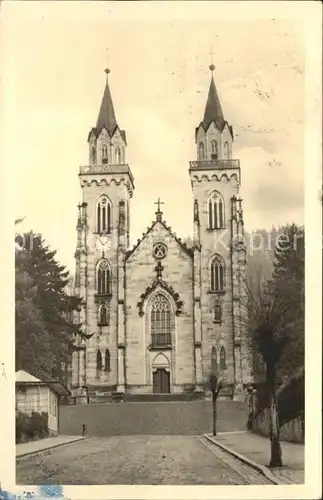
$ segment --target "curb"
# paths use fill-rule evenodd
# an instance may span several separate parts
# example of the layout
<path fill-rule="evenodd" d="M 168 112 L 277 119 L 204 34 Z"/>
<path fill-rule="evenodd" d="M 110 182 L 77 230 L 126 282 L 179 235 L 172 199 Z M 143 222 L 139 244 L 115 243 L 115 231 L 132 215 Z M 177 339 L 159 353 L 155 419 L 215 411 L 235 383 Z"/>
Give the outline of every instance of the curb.
<path fill-rule="evenodd" d="M 82 436 L 67 442 L 63 442 L 56 444 L 54 444 L 46 448 L 44 448 L 37 450 L 20 454 L 21 455 L 16 455 L 16 460 L 30 456 L 39 454 L 46 451 L 60 447 L 66 445 L 72 444 L 80 441 L 85 440 L 90 438 L 89 436 L 85 436 L 85 437 Z"/>
<path fill-rule="evenodd" d="M 237 452 L 218 442 L 214 440 L 208 435 L 204 433 L 203 437 L 205 438 L 214 445 L 233 456 L 245 464 L 251 467 L 259 472 L 275 485 L 280 485 L 285 484 L 277 479 L 266 467 L 259 464 L 249 459 Z"/>

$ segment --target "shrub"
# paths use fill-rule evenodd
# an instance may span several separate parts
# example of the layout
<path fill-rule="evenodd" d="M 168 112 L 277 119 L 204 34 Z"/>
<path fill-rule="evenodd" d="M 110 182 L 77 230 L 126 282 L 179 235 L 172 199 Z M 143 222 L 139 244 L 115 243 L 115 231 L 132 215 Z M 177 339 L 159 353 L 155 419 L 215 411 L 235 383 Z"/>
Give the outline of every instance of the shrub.
<path fill-rule="evenodd" d="M 48 436 L 48 414 L 44 412 L 40 414 L 35 412 L 32 412 L 31 419 L 31 428 L 33 429 L 34 435 L 35 436 L 40 437 L 40 438 Z"/>
<path fill-rule="evenodd" d="M 298 416 L 304 412 L 305 400 L 305 379 L 304 368 L 298 374 L 291 378 L 289 382 L 281 387 L 277 392 L 277 398 L 279 415 L 279 419 L 280 425 L 284 424 Z"/>
<path fill-rule="evenodd" d="M 279 417 L 279 422 L 281 426 L 303 413 L 305 404 L 304 395 L 304 367 L 300 371 L 285 384 L 281 385 L 277 391 L 277 401 Z M 269 407 L 269 392 L 265 383 L 257 385 L 256 403 L 255 408 L 257 416 L 265 408 Z"/>
<path fill-rule="evenodd" d="M 48 424 L 48 414 L 46 413 L 38 414 L 40 413 L 33 412 L 31 416 L 21 412 L 16 413 L 16 442 L 17 444 L 22 442 L 45 437 L 49 435 Z"/>

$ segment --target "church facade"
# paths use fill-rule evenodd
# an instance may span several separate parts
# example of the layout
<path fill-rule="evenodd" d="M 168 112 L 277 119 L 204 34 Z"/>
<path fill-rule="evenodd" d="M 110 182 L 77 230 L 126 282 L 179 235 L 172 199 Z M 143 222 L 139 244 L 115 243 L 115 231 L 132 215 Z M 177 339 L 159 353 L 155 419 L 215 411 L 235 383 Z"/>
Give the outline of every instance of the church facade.
<path fill-rule="evenodd" d="M 79 176 L 83 199 L 78 208 L 76 262 L 74 293 L 82 297 L 84 305 L 77 320 L 82 323 L 83 332 L 76 340 L 76 348 L 72 358 L 71 388 L 76 395 L 81 387 L 89 392 L 154 393 L 179 393 L 185 391 L 203 390 L 210 373 L 216 373 L 223 381 L 225 394 L 229 397 L 240 398 L 244 387 L 252 381 L 251 356 L 244 320 L 246 313 L 243 286 L 245 277 L 246 255 L 242 203 L 239 195 L 240 177 L 240 161 L 233 158 L 233 129 L 224 118 L 213 75 L 214 66 L 210 65 L 212 75 L 203 119 L 195 130 L 196 158 L 189 164 L 188 179 L 192 187 L 192 222 L 194 229 L 194 242 L 190 247 L 176 235 L 163 219 L 162 204 L 158 198 L 154 220 L 134 246 L 130 249 L 130 200 L 134 194 L 134 177 L 126 160 L 127 134 L 118 125 L 109 86 L 108 75 L 96 126 L 88 133 L 89 159 L 88 165 L 80 167 Z"/>

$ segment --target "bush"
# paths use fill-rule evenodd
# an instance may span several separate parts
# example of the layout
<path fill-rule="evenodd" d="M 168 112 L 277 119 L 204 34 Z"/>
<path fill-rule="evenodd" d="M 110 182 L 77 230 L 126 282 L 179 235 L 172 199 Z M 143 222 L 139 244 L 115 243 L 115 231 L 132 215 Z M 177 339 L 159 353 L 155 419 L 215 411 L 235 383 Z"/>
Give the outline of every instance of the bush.
<path fill-rule="evenodd" d="M 47 437 L 49 435 L 48 422 L 48 414 L 44 413 L 40 414 L 35 412 L 30 416 L 22 412 L 18 412 L 16 416 L 16 444 L 26 441 L 30 441 L 36 439 Z"/>
<path fill-rule="evenodd" d="M 288 383 L 279 388 L 277 392 L 277 399 L 279 414 L 279 420 L 281 426 L 291 420 L 298 416 L 304 412 L 305 400 L 305 374 L 303 368 L 297 375 L 290 379 Z"/>
<path fill-rule="evenodd" d="M 300 415 L 304 412 L 305 399 L 304 386 L 304 369 L 301 369 L 295 376 L 290 379 L 287 383 L 280 386 L 277 391 L 277 402 L 279 417 L 279 422 L 281 426 Z M 269 407 L 269 392 L 265 383 L 257 385 L 256 403 L 255 408 L 257 416 L 265 408 Z"/>

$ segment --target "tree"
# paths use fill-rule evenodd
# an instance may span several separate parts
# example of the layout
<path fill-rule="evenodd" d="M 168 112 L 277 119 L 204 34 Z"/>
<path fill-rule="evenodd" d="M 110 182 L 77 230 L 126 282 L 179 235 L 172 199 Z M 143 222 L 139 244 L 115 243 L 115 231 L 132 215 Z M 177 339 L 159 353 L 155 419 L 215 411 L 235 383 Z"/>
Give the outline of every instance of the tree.
<path fill-rule="evenodd" d="M 265 381 L 267 392 L 270 411 L 270 433 L 271 451 L 270 466 L 282 466 L 282 455 L 279 440 L 279 424 L 276 395 L 276 388 L 277 366 L 283 351 L 289 340 L 288 329 L 285 323 L 285 306 L 278 296 L 271 294 L 268 285 L 260 286 L 258 295 L 251 294 L 248 288 L 249 310 L 248 321 L 251 328 L 253 345 L 254 349 L 261 354 L 265 367 Z"/>
<path fill-rule="evenodd" d="M 80 325 L 73 321 L 73 313 L 81 308 L 81 299 L 77 297 L 66 293 L 66 286 L 68 282 L 68 271 L 55 260 L 56 252 L 51 250 L 40 235 L 30 233 L 23 236 L 24 244 L 23 249 L 16 251 L 16 330 L 17 342 L 16 346 L 17 362 L 17 367 L 28 368 L 32 373 L 44 376 L 44 370 L 47 376 L 62 379 L 61 363 L 68 363 L 76 334 L 80 332 Z M 28 348 L 28 356 L 24 351 Z"/>
<path fill-rule="evenodd" d="M 209 384 L 211 389 L 212 395 L 213 420 L 213 435 L 216 436 L 217 432 L 217 407 L 216 409 L 217 399 L 220 391 L 222 387 L 222 380 L 219 380 L 217 375 L 215 374 L 210 374 L 209 379 Z"/>
<path fill-rule="evenodd" d="M 278 244 L 275 250 L 274 272 L 271 280 L 263 282 L 259 280 L 256 287 L 251 288 L 249 284 L 246 285 L 247 290 L 248 310 L 247 321 L 252 340 L 253 349 L 261 355 L 265 368 L 265 385 L 268 398 L 268 405 L 270 409 L 270 433 L 271 451 L 270 466 L 282 466 L 282 457 L 279 439 L 279 424 L 276 389 L 279 367 L 284 366 L 282 362 L 288 346 L 296 359 L 296 365 L 300 366 L 303 362 L 304 348 L 300 340 L 304 335 L 304 234 L 303 230 L 294 225 L 284 227 L 280 240 L 285 242 L 284 246 Z M 294 245 L 296 240 L 299 245 Z"/>
<path fill-rule="evenodd" d="M 16 280 L 15 289 L 16 291 L 15 304 L 16 346 L 15 344 L 16 358 L 16 370 L 24 369 L 26 371 L 43 380 L 51 378 L 51 374 L 54 367 L 54 361 L 51 350 L 51 343 L 49 334 L 44 323 L 41 311 L 36 303 L 37 288 L 32 279 L 26 270 L 26 261 L 29 257 L 23 252 L 16 254 Z"/>
<path fill-rule="evenodd" d="M 290 333 L 290 342 L 289 349 L 285 349 L 280 361 L 278 368 L 279 373 L 282 379 L 288 379 L 304 365 L 304 342 L 305 320 L 305 259 L 304 228 L 293 224 L 284 227 L 281 236 L 281 240 L 278 244 L 275 251 L 275 256 L 273 278 L 270 285 L 273 293 L 281 296 L 286 306 L 286 321 L 292 325 Z"/>

